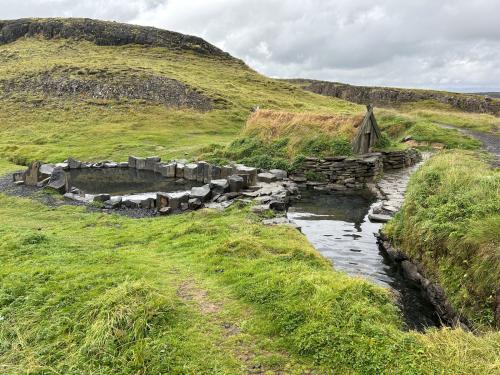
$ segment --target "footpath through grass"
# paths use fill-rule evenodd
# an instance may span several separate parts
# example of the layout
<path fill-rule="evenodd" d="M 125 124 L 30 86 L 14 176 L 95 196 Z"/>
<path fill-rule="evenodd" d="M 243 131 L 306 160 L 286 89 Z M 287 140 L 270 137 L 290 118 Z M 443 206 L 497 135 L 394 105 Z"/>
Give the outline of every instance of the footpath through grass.
<path fill-rule="evenodd" d="M 226 212 L 204 211 L 169 217 L 139 220 L 112 215 L 86 212 L 84 208 L 68 207 L 51 208 L 28 199 L 0 195 L 0 364 L 2 373 L 128 374 L 137 373 L 174 373 L 238 374 L 256 370 L 295 373 L 381 373 L 428 374 L 441 373 L 468 374 L 472 373 L 493 374 L 499 371 L 500 333 L 490 333 L 479 337 L 457 330 L 441 330 L 423 334 L 403 332 L 397 310 L 388 292 L 370 283 L 338 272 L 309 245 L 304 236 L 294 229 L 264 227 L 245 209 L 235 208 Z M 15 168 L 3 162 L 0 166 L 1 173 Z"/>
<path fill-rule="evenodd" d="M 403 208 L 387 226 L 386 231 L 401 248 L 416 260 L 422 263 L 431 276 L 444 287 L 453 305 L 478 327 L 495 326 L 494 310 L 500 308 L 497 296 L 500 292 L 500 171 L 493 169 L 473 153 L 460 151 L 442 153 L 432 158 L 411 178 Z M 496 325 L 500 324 L 498 315 Z"/>

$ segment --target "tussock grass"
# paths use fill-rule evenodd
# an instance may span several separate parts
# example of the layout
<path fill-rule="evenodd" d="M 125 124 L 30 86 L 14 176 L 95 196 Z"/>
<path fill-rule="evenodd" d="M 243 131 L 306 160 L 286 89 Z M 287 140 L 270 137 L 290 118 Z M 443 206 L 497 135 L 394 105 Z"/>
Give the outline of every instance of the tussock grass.
<path fill-rule="evenodd" d="M 281 111 L 263 110 L 257 110 L 249 117 L 244 130 L 244 134 L 257 136 L 263 140 L 270 141 L 280 138 L 286 137 L 290 139 L 290 143 L 292 147 L 311 134 L 323 134 L 331 137 L 342 136 L 352 140 L 356 134 L 357 130 L 364 118 L 364 114 L 353 115 L 351 114 L 328 114 L 306 113 L 293 113 Z"/>
<path fill-rule="evenodd" d="M 500 289 L 500 172 L 490 167 L 473 154 L 460 151 L 442 153 L 434 157 L 415 174 L 410 181 L 403 209 L 386 228 L 393 240 L 415 259 L 423 263 L 426 270 L 443 285 L 454 307 L 479 327 L 495 325 L 494 313 L 495 297 Z"/>

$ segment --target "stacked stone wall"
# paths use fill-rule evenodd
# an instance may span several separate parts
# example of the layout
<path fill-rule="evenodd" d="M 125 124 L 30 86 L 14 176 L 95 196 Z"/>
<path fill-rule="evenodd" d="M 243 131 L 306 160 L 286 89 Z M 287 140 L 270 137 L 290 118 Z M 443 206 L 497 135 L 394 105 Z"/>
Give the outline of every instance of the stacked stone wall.
<path fill-rule="evenodd" d="M 326 157 L 322 158 L 308 157 L 304 161 L 291 177 L 295 182 L 312 184 L 319 190 L 343 191 L 352 189 L 356 190 L 365 188 L 367 184 L 377 181 L 382 175 L 385 170 L 389 170 L 405 168 L 413 165 L 422 159 L 419 151 L 415 149 L 408 150 L 366 154 L 354 157 Z"/>

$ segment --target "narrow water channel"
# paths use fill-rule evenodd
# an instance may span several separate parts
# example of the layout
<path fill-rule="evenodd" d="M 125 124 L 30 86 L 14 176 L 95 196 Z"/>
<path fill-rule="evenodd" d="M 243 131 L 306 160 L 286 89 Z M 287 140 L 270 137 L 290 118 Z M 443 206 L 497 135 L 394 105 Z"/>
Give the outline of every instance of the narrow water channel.
<path fill-rule="evenodd" d="M 371 207 L 375 203 L 375 199 L 369 192 L 357 194 L 327 193 L 306 190 L 301 192 L 301 199 L 293 204 L 288 210 L 287 217 L 301 227 L 302 231 L 317 250 L 324 256 L 332 261 L 336 269 L 344 271 L 351 275 L 364 277 L 384 287 L 391 288 L 399 297 L 400 307 L 404 321 L 408 329 L 422 330 L 426 327 L 439 326 L 439 320 L 433 307 L 422 294 L 420 290 L 414 288 L 405 281 L 397 270 L 381 252 L 377 244 L 375 234 L 381 229 L 381 224 L 370 222 L 367 216 Z"/>

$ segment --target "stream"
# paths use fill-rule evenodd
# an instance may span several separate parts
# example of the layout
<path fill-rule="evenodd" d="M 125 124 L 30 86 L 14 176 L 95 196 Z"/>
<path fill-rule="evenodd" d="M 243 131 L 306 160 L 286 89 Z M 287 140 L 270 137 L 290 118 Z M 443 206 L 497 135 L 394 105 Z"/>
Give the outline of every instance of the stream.
<path fill-rule="evenodd" d="M 361 276 L 384 287 L 389 288 L 399 296 L 399 306 L 407 329 L 417 330 L 421 331 L 428 327 L 439 326 L 439 320 L 434 308 L 422 294 L 420 290 L 413 287 L 403 278 L 395 267 L 384 256 L 379 249 L 375 235 L 382 226 L 378 223 L 372 223 L 367 217 L 371 207 L 377 202 L 370 192 L 355 194 L 330 193 L 305 190 L 301 192 L 301 198 L 290 207 L 287 214 L 288 218 L 299 226 L 304 234 L 315 248 L 325 257 L 332 261 L 335 268 L 354 276 Z"/>

